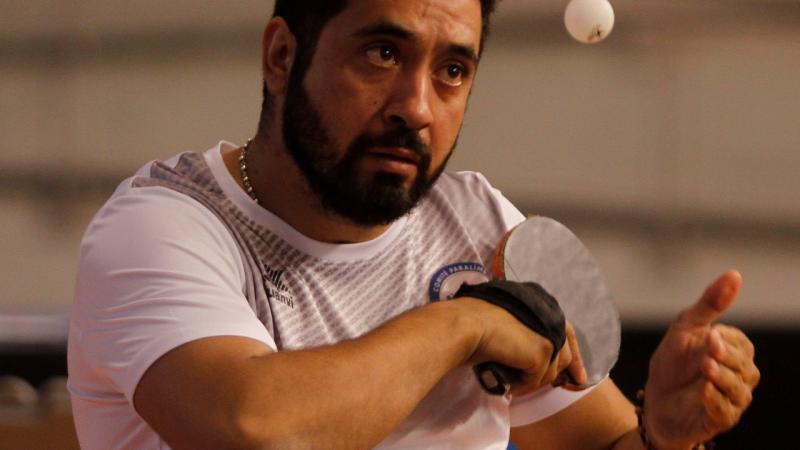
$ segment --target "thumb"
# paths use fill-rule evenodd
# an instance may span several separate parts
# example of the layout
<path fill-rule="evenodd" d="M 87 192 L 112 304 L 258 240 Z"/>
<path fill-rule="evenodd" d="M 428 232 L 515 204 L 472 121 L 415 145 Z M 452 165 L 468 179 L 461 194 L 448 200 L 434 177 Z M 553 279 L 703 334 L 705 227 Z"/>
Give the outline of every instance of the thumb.
<path fill-rule="evenodd" d="M 707 325 L 713 322 L 718 318 L 731 306 L 739 291 L 742 283 L 742 278 L 739 272 L 734 270 L 730 270 L 717 278 L 712 284 L 708 286 L 699 300 L 692 306 L 682 312 L 676 321 L 683 325 L 696 326 Z"/>

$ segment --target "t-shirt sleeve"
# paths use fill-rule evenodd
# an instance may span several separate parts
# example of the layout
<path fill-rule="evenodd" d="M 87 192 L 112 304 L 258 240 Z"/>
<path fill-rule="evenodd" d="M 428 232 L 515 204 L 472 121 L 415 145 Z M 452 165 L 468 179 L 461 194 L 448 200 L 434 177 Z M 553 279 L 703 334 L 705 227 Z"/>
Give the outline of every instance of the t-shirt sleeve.
<path fill-rule="evenodd" d="M 190 341 L 213 336 L 239 336 L 257 340 L 275 350 L 275 343 L 266 328 L 257 318 L 244 296 L 244 272 L 239 251 L 232 236 L 213 213 L 189 197 L 162 187 L 134 188 L 114 197 L 102 208 L 89 227 L 81 245 L 71 335 L 85 370 L 91 370 L 93 379 L 105 380 L 130 401 L 141 377 L 151 364 L 167 352 Z"/>
<path fill-rule="evenodd" d="M 500 228 L 504 233 L 525 220 L 525 215 L 518 210 L 502 193 L 499 189 L 493 187 L 481 173 L 468 171 L 462 171 L 452 175 L 454 180 L 457 180 L 458 191 L 448 194 L 452 202 L 461 210 L 469 209 L 477 201 L 485 204 L 489 213 L 486 217 L 491 217 L 493 221 L 499 221 Z M 454 193 L 461 191 L 461 195 Z"/>
<path fill-rule="evenodd" d="M 510 406 L 510 417 L 511 427 L 522 426 L 537 422 L 557 413 L 578 400 L 593 390 L 594 386 L 581 391 L 571 391 L 561 388 L 557 388 L 550 386 L 546 386 L 532 393 L 521 396 L 513 397 Z"/>
<path fill-rule="evenodd" d="M 491 193 L 500 211 L 500 216 L 507 231 L 519 224 L 525 220 L 525 215 L 521 212 L 503 195 L 501 191 L 491 186 Z"/>

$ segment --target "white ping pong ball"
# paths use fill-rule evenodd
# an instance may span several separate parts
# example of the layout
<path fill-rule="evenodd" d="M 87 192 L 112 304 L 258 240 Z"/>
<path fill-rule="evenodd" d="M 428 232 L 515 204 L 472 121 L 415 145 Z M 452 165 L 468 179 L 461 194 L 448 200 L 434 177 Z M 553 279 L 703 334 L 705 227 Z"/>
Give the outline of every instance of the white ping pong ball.
<path fill-rule="evenodd" d="M 610 3 L 606 0 L 572 0 L 567 6 L 564 18 L 566 27 L 570 35 L 579 42 L 591 44 L 597 43 L 606 38 L 613 28 L 615 18 L 613 9 Z"/>

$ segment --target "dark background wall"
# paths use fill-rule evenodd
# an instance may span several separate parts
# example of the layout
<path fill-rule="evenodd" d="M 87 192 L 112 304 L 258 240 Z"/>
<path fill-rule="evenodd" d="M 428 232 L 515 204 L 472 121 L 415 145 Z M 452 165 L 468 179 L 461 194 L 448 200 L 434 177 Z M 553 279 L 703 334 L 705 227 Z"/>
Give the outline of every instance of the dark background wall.
<path fill-rule="evenodd" d="M 757 328 L 745 328 L 757 348 L 756 362 L 762 371 L 762 381 L 755 393 L 753 404 L 743 417 L 738 427 L 716 439 L 718 449 L 741 450 L 780 450 L 800 448 L 800 437 L 792 431 L 797 417 L 793 414 L 800 392 L 797 382 L 800 377 L 800 369 L 796 360 L 797 348 L 800 348 L 800 333 L 794 331 Z M 648 357 L 656 347 L 663 333 L 663 329 L 626 326 L 623 336 L 620 358 L 611 376 L 626 395 L 633 400 L 636 391 L 643 386 L 646 377 Z M 56 346 L 48 349 L 12 348 L 0 349 L 0 374 L 12 374 L 23 377 L 34 386 L 39 386 L 49 378 L 66 374 L 66 364 L 64 351 Z M 0 449 L 6 448 L 0 442 Z"/>
<path fill-rule="evenodd" d="M 790 330 L 755 328 L 744 328 L 756 347 L 756 362 L 762 372 L 761 382 L 754 394 L 754 401 L 736 428 L 716 439 L 718 449 L 728 449 L 747 450 L 800 448 L 800 437 L 792 431 L 795 421 L 792 412 L 800 395 L 800 389 L 795 381 L 800 374 L 797 358 L 792 356 L 800 344 L 800 333 Z M 663 330 L 630 327 L 624 332 L 620 360 L 611 375 L 626 395 L 633 400 L 637 389 L 643 387 L 649 356 L 660 341 Z"/>

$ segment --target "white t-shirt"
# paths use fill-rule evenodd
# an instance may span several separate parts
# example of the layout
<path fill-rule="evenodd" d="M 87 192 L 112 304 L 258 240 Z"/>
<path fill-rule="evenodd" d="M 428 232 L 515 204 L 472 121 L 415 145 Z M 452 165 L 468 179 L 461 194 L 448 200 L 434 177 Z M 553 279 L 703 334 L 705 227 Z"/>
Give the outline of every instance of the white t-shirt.
<path fill-rule="evenodd" d="M 221 153 L 235 148 L 225 141 L 203 154 L 183 153 L 163 163 L 151 162 L 122 184 L 91 222 L 82 242 L 68 350 L 69 383 L 76 426 L 82 449 L 163 449 L 168 447 L 134 410 L 132 400 L 137 384 L 147 368 L 166 352 L 190 341 L 213 336 L 242 336 L 260 341 L 276 351 L 315 347 L 357 337 L 409 309 L 449 298 L 463 281 L 484 281 L 494 246 L 502 234 L 525 218 L 478 173 L 444 174 L 424 200 L 407 216 L 397 220 L 382 236 L 365 243 L 339 245 L 313 241 L 249 199 L 224 166 Z M 506 449 L 510 427 L 531 423 L 557 412 L 587 393 L 546 388 L 523 398 L 491 396 L 482 391 L 469 367 L 461 367 L 447 374 L 414 411 L 378 448 Z"/>

